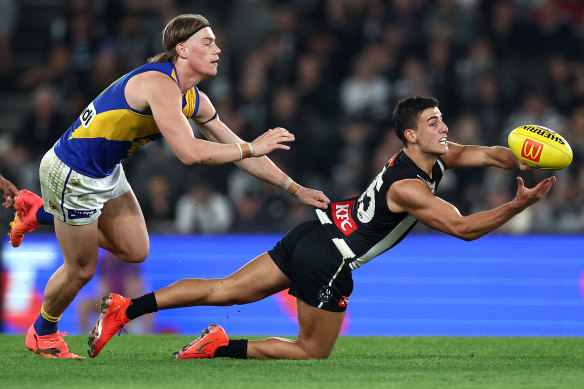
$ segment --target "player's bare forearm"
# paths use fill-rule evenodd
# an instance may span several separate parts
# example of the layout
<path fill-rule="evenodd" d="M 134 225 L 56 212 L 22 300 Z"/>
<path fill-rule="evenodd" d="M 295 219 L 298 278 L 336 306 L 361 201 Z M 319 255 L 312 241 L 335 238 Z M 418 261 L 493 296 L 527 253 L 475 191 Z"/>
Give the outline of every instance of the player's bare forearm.
<path fill-rule="evenodd" d="M 466 241 L 471 241 L 479 238 L 499 228 L 513 217 L 525 209 L 514 201 L 512 201 L 490 210 L 470 215 L 462 218 L 458 227 L 452 235 L 457 237 Z"/>
<path fill-rule="evenodd" d="M 520 166 L 518 159 L 513 154 L 510 149 L 502 146 L 494 146 L 460 145 L 455 143 L 449 142 L 449 152 L 445 154 L 442 158 L 448 168 L 463 168 L 486 167 L 492 166 L 510 170 Z"/>
<path fill-rule="evenodd" d="M 235 162 L 238 167 L 247 173 L 263 181 L 274 185 L 278 187 L 282 187 L 287 179 L 289 177 L 275 165 L 266 155 L 262 157 L 250 158 Z M 238 143 L 243 141 L 234 133 L 218 118 L 206 124 L 198 126 L 205 137 L 211 141 L 221 143 Z"/>
<path fill-rule="evenodd" d="M 526 188 L 522 179 L 517 176 L 518 187 L 517 194 L 513 200 L 496 208 L 464 217 L 460 219 L 457 227 L 455 236 L 465 240 L 473 240 L 493 231 L 501 226 L 513 217 L 527 208 L 540 200 L 548 193 L 557 179 L 553 176 L 545 179 L 532 188 Z"/>
<path fill-rule="evenodd" d="M 250 158 L 235 162 L 238 167 L 247 173 L 263 181 L 271 184 L 284 190 L 298 198 L 303 204 L 317 207 L 325 210 L 330 202 L 323 192 L 309 188 L 302 187 L 294 182 L 277 166 L 267 157 L 262 157 Z M 219 118 L 217 118 L 203 125 L 199 125 L 199 128 L 205 137 L 211 141 L 224 143 L 239 142 L 243 141 L 225 125 Z M 212 110 L 208 109 L 208 112 Z"/>
<path fill-rule="evenodd" d="M 405 199 L 412 207 L 404 209 L 422 223 L 434 229 L 467 241 L 473 240 L 495 230 L 524 209 L 527 206 L 514 200 L 497 208 L 467 216 L 462 216 L 456 207 L 438 197 L 433 196 L 416 200 L 411 200 Z"/>
<path fill-rule="evenodd" d="M 488 166 L 493 166 L 498 167 L 509 170 L 514 169 L 519 167 L 519 161 L 513 154 L 509 148 L 501 146 L 494 146 L 490 147 L 487 147 L 485 151 L 487 155 Z"/>
<path fill-rule="evenodd" d="M 266 156 L 255 158 L 250 158 L 236 162 L 234 163 L 245 172 L 263 181 L 271 184 L 277 187 L 282 187 L 288 178 L 288 176 Z"/>
<path fill-rule="evenodd" d="M 283 172 L 266 156 L 261 158 L 252 158 L 240 161 L 236 163 L 240 168 L 249 174 L 259 179 L 272 184 L 277 187 L 281 188 L 297 198 L 302 204 L 313 206 L 322 209 L 326 209 L 330 201 L 322 191 L 300 186 L 297 184 Z"/>
<path fill-rule="evenodd" d="M 493 209 L 463 217 L 456 207 L 448 202 L 434 195 L 422 181 L 413 179 L 398 181 L 389 188 L 387 195 L 388 207 L 392 212 L 406 212 L 410 214 L 423 224 L 440 231 L 467 241 L 473 240 L 495 230 L 516 215 L 545 196 L 557 180 L 553 176 L 543 180 L 533 188 L 526 188 L 521 178 L 517 177 L 518 187 L 516 196 L 512 201 Z"/>

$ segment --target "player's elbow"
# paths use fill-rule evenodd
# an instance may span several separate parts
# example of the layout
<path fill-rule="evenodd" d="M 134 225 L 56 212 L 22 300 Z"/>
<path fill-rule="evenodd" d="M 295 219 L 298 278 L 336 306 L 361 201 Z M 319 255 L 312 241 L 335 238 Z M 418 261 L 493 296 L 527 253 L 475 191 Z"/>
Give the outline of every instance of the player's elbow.
<path fill-rule="evenodd" d="M 461 224 L 458 225 L 453 227 L 450 234 L 458 238 L 468 242 L 472 241 L 480 237 L 481 235 L 476 233 L 476 231 L 473 231 L 472 227 L 461 223 Z"/>
<path fill-rule="evenodd" d="M 175 153 L 177 157 L 181 162 L 182 163 L 186 165 L 204 165 L 205 163 L 205 157 L 197 153 L 192 152 L 188 152 L 184 151 L 186 152 L 179 152 Z"/>
<path fill-rule="evenodd" d="M 462 234 L 457 237 L 467 242 L 473 241 L 474 240 L 478 238 L 478 236 L 476 236 L 473 234 Z"/>

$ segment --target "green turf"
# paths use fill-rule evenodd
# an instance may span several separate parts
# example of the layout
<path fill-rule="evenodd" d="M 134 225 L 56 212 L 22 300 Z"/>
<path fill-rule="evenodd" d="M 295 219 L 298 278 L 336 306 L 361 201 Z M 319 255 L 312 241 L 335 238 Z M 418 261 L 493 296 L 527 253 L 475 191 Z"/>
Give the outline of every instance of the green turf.
<path fill-rule="evenodd" d="M 340 337 L 329 360 L 303 361 L 263 361 L 226 359 L 178 361 L 168 359 L 172 353 L 190 341 L 192 337 L 165 335 L 152 336 L 126 335 L 114 338 L 98 358 L 81 361 L 45 359 L 26 350 L 24 346 L 24 336 L 0 335 L 0 388 L 224 388 L 405 388 L 584 388 L 584 338 L 527 338 L 425 337 Z M 86 336 L 71 336 L 66 338 L 73 352 L 86 353 Z"/>

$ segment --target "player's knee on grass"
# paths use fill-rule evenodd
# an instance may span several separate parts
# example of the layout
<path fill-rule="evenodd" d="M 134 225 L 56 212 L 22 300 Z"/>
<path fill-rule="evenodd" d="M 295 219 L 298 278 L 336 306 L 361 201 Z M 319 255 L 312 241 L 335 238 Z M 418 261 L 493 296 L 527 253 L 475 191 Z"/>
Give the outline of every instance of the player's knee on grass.
<path fill-rule="evenodd" d="M 330 351 L 321 351 L 323 350 L 311 353 L 311 359 L 327 359 L 330 355 L 332 350 Z"/>
<path fill-rule="evenodd" d="M 328 359 L 329 355 L 330 357 L 331 352 L 312 352 L 308 354 L 307 355 L 307 359 Z"/>
<path fill-rule="evenodd" d="M 297 340 L 297 344 L 301 346 L 304 350 L 307 356 L 307 359 L 327 359 L 330 355 L 333 349 L 318 343 L 320 342 L 305 342 L 301 340 Z"/>

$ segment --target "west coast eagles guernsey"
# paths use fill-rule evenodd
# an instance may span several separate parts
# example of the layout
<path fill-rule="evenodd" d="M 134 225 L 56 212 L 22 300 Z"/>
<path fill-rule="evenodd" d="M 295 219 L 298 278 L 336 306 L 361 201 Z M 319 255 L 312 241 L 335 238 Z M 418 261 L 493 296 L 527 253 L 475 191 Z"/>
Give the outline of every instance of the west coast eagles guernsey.
<path fill-rule="evenodd" d="M 433 167 L 431 178 L 422 170 L 402 150 L 391 158 L 365 191 L 360 197 L 333 203 L 325 211 L 317 209 L 316 213 L 322 225 L 331 237 L 333 242 L 343 256 L 344 261 L 354 270 L 399 243 L 411 230 L 418 221 L 408 213 L 392 213 L 387 206 L 386 194 L 392 184 L 397 181 L 405 179 L 419 179 L 426 182 L 433 194 L 437 188 L 445 169 L 444 163 L 439 157 Z"/>
<path fill-rule="evenodd" d="M 131 108 L 125 98 L 124 89 L 129 79 L 138 74 L 149 71 L 156 71 L 166 74 L 180 86 L 180 82 L 174 65 L 168 61 L 163 63 L 148 63 L 137 68 L 123 76 L 112 84 L 87 106 L 76 121 L 63 135 L 54 146 L 54 150 L 59 159 L 72 169 L 84 175 L 95 178 L 102 178 L 111 174 L 117 164 L 132 154 L 136 148 L 162 137 L 151 112 L 143 112 Z M 183 112 L 187 119 L 196 116 L 199 106 L 199 92 L 195 85 L 183 96 L 182 105 Z"/>

